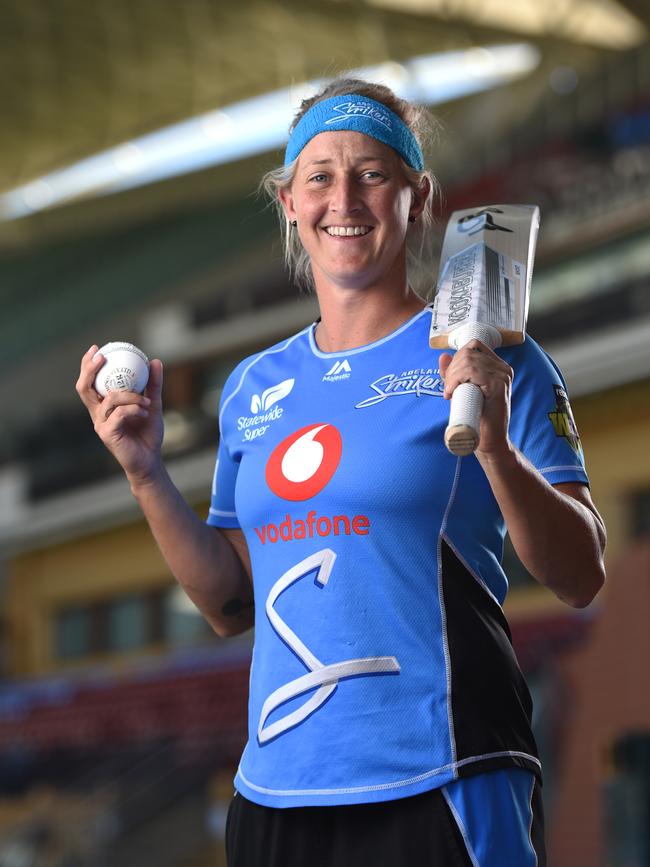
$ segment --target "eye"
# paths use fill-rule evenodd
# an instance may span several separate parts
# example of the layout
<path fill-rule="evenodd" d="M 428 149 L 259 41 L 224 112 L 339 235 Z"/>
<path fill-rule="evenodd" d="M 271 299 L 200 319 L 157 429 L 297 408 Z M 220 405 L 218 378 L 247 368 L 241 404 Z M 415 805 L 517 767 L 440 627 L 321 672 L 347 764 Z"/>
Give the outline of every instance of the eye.
<path fill-rule="evenodd" d="M 375 170 L 366 170 L 361 176 L 362 180 L 372 183 L 378 183 L 383 181 L 387 178 L 382 172 Z"/>
<path fill-rule="evenodd" d="M 309 182 L 322 183 L 326 181 L 328 177 L 326 173 L 319 172 L 309 177 Z"/>

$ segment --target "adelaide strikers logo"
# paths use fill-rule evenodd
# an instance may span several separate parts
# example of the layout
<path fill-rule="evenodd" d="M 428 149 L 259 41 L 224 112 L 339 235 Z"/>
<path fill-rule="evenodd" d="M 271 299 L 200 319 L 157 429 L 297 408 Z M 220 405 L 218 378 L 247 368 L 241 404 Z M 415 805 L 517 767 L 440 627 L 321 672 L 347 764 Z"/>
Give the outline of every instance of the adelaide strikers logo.
<path fill-rule="evenodd" d="M 286 500 L 299 501 L 310 499 L 320 492 L 329 482 L 339 466 L 342 452 L 342 439 L 337 427 L 327 423 L 318 423 L 306 426 L 296 431 L 280 443 L 273 451 L 266 465 L 266 482 L 273 493 Z"/>

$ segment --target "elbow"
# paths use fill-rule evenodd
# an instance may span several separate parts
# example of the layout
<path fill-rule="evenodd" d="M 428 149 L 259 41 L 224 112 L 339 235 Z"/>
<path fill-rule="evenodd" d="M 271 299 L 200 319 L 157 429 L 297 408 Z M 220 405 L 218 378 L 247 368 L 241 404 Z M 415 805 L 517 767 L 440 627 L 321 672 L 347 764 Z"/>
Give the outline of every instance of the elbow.
<path fill-rule="evenodd" d="M 604 586 L 606 579 L 604 556 L 606 541 L 606 533 L 604 525 L 600 516 L 596 516 L 596 537 L 590 550 L 584 551 L 581 555 L 576 552 L 576 557 L 573 562 L 577 569 L 571 576 L 567 576 L 567 581 L 564 585 L 564 593 L 557 593 L 560 599 L 574 608 L 579 609 L 587 608 L 593 601 Z"/>
<path fill-rule="evenodd" d="M 606 577 L 604 565 L 601 561 L 598 567 L 591 570 L 588 576 L 586 576 L 581 586 L 574 588 L 568 593 L 558 594 L 565 603 L 576 609 L 583 609 L 588 607 L 593 601 L 604 585 Z"/>
<path fill-rule="evenodd" d="M 238 595 L 231 598 L 224 602 L 220 601 L 216 606 L 212 604 L 210 608 L 205 607 L 201 609 L 205 617 L 216 634 L 221 638 L 235 637 L 251 629 L 254 625 L 255 616 L 254 601 L 251 594 L 250 597 L 242 595 L 243 599 Z"/>
<path fill-rule="evenodd" d="M 571 607 L 578 610 L 587 608 L 594 599 L 597 594 L 596 592 L 588 594 L 569 597 L 561 597 L 563 601 Z"/>
<path fill-rule="evenodd" d="M 254 610 L 252 604 L 244 606 L 237 599 L 236 602 L 242 607 L 233 611 L 234 603 L 227 603 L 218 614 L 211 615 L 207 614 L 204 615 L 212 628 L 219 638 L 224 639 L 240 635 L 251 629 L 254 625 Z"/>
<path fill-rule="evenodd" d="M 233 628 L 229 623 L 226 627 L 223 623 L 215 622 L 211 619 L 207 619 L 213 631 L 219 639 L 226 639 L 234 636 L 238 634 L 237 630 Z"/>
<path fill-rule="evenodd" d="M 246 632 L 252 628 L 252 623 L 228 623 L 225 626 L 223 622 L 216 624 L 211 622 L 212 629 L 220 639 L 225 639 L 238 636 Z"/>

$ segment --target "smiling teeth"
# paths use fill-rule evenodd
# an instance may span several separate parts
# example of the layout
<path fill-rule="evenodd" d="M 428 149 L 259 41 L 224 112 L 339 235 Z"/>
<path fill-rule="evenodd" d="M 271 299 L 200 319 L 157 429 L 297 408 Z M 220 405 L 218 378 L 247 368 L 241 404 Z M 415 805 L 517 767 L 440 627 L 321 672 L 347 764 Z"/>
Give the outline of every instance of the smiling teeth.
<path fill-rule="evenodd" d="M 370 231 L 370 227 L 366 226 L 343 227 L 333 226 L 326 228 L 327 234 L 335 236 L 350 236 L 365 235 Z"/>

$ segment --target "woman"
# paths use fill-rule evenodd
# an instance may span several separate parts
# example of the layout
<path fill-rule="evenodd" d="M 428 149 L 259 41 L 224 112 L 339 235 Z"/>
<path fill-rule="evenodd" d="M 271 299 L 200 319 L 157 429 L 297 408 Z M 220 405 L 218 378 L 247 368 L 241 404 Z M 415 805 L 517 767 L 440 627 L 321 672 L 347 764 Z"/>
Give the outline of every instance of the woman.
<path fill-rule="evenodd" d="M 219 635 L 232 635 L 256 623 L 249 706 L 249 739 L 236 778 L 226 841 L 230 865 L 272 865 L 465 865 L 526 867 L 545 863 L 539 790 L 540 767 L 530 727 L 530 698 L 514 657 L 501 607 L 507 584 L 499 563 L 505 527 L 526 569 L 572 606 L 587 606 L 603 583 L 604 526 L 591 500 L 578 441 L 556 436 L 548 416 L 564 386 L 557 370 L 533 341 L 495 353 L 475 340 L 453 356 L 428 348 L 430 308 L 409 286 L 406 241 L 429 215 L 432 185 L 417 136 L 418 111 L 383 87 L 355 80 L 338 80 L 303 105 L 291 131 L 284 167 L 266 177 L 282 211 L 288 252 L 299 278 L 313 283 L 321 314 L 314 325 L 239 364 L 224 387 L 220 415 L 221 437 L 208 525 L 199 521 L 171 483 L 160 458 L 162 366 L 153 360 L 147 396 L 112 392 L 102 401 L 91 387 L 101 360 L 93 346 L 84 357 L 77 387 L 102 439 L 121 464 L 170 568 Z M 442 445 L 450 397 L 459 382 L 480 385 L 485 397 L 479 448 L 473 457 L 453 458 Z"/>

